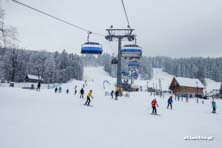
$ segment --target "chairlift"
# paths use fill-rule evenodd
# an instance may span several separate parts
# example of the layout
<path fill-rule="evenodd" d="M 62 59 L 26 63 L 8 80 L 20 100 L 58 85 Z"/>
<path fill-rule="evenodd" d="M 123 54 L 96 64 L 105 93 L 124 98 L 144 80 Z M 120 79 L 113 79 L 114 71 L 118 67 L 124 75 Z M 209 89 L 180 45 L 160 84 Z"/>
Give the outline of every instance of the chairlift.
<path fill-rule="evenodd" d="M 135 61 L 131 61 L 128 63 L 128 67 L 131 68 L 138 68 L 139 67 L 139 63 L 138 62 L 134 60 Z"/>
<path fill-rule="evenodd" d="M 89 42 L 89 37 L 92 32 L 88 32 L 87 41 L 86 43 L 82 44 L 81 49 L 81 54 L 102 54 L 103 50 L 102 45 L 96 42 Z"/>
<path fill-rule="evenodd" d="M 131 59 L 135 58 L 133 59 L 139 59 L 142 55 L 142 48 L 137 45 L 133 44 L 131 45 L 124 45 L 121 49 L 122 57 Z"/>

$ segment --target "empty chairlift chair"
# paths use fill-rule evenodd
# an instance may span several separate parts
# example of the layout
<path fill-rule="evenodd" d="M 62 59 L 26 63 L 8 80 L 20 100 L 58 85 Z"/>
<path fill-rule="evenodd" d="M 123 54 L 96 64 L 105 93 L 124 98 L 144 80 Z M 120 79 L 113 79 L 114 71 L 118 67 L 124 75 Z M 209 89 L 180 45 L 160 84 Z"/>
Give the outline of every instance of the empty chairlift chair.
<path fill-rule="evenodd" d="M 94 42 L 87 42 L 83 44 L 81 48 L 81 53 L 84 54 L 102 54 L 103 50 L 102 47 L 103 46 L 98 43 Z"/>
<path fill-rule="evenodd" d="M 139 68 L 139 63 L 136 61 L 131 61 L 128 63 L 128 67 L 131 68 Z"/>
<path fill-rule="evenodd" d="M 137 45 L 133 44 L 134 45 L 124 45 L 121 49 L 122 57 L 131 59 L 136 58 L 134 59 L 139 59 L 142 55 L 142 48 Z"/>
<path fill-rule="evenodd" d="M 91 33 L 92 35 L 92 32 L 88 32 L 87 41 L 87 42 L 82 45 L 81 50 L 81 54 L 102 54 L 103 50 L 102 45 L 96 42 L 89 42 L 89 37 Z"/>
<path fill-rule="evenodd" d="M 138 73 L 137 72 L 133 72 L 132 74 L 131 72 L 131 77 L 135 79 L 139 78 L 138 77 Z"/>

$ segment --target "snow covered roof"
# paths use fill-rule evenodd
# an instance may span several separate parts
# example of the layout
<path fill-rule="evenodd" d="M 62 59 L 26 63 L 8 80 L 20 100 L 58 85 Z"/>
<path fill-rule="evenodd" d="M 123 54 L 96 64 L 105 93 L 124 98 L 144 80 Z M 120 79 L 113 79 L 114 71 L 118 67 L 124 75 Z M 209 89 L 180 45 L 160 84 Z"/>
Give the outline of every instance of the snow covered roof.
<path fill-rule="evenodd" d="M 180 86 L 191 87 L 205 88 L 204 87 L 204 86 L 200 80 L 199 79 L 191 78 L 177 77 L 175 77 L 176 80 Z"/>
<path fill-rule="evenodd" d="M 28 75 L 26 76 L 30 79 L 37 80 L 44 80 L 42 78 L 35 75 L 26 74 Z"/>

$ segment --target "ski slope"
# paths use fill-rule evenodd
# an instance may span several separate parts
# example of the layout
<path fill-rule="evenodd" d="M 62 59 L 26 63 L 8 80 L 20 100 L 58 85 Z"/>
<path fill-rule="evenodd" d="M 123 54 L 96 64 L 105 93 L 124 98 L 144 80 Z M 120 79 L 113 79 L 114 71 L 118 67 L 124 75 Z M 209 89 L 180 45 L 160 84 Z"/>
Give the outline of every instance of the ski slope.
<path fill-rule="evenodd" d="M 146 92 L 135 92 L 130 94 L 130 98 L 122 97 L 117 101 L 110 98 L 110 96 L 104 96 L 103 81 L 108 80 L 114 87 L 115 79 L 109 77 L 107 73 L 103 71 L 102 67 L 93 68 L 93 66 L 85 69 L 85 73 L 84 77 L 87 81 L 86 91 L 92 89 L 94 97 L 91 107 L 83 106 L 85 99 L 80 99 L 78 95 L 73 94 L 75 84 L 80 89 L 85 81 L 78 81 L 74 80 L 62 85 L 63 91 L 61 94 L 56 93 L 51 89 L 44 89 L 39 92 L 32 90 L 27 90 L 16 88 L 0 87 L 0 148 L 69 148 L 144 148 L 151 147 L 160 148 L 164 147 L 175 148 L 195 148 L 199 147 L 203 148 L 216 147 L 222 147 L 222 132 L 221 127 L 222 121 L 221 110 L 222 102 L 217 100 L 218 109 L 216 114 L 211 114 L 211 104 L 210 100 L 205 100 L 204 104 L 200 103 L 195 103 L 195 99 L 191 99 L 187 104 L 185 101 L 174 101 L 173 110 L 166 110 L 167 95 L 163 98 L 156 97 L 159 104 L 158 112 L 159 116 L 150 115 L 151 110 L 150 103 L 153 96 Z M 209 137 L 213 136 L 213 140 L 183 140 L 187 136 L 205 136 Z M 159 75 L 153 79 L 164 77 L 164 80 L 170 79 L 159 70 Z M 70 90 L 69 94 L 64 93 L 67 88 Z"/>

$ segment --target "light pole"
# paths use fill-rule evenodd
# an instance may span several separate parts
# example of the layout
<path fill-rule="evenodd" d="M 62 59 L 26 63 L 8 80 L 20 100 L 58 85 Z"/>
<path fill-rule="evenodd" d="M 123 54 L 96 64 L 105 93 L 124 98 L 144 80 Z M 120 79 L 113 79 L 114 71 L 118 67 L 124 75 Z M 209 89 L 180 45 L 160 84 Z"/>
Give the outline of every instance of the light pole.
<path fill-rule="evenodd" d="M 197 96 L 196 94 L 197 100 L 197 104 L 199 102 L 198 97 L 198 81 L 196 81 L 197 87 Z"/>

